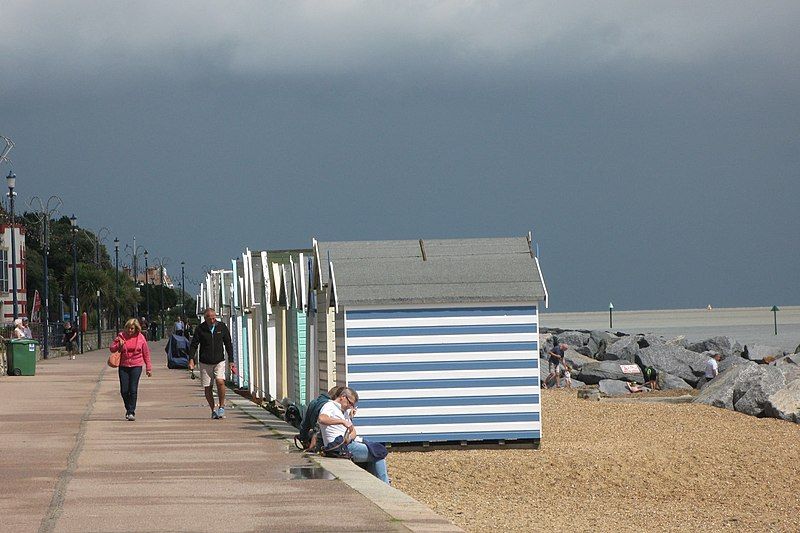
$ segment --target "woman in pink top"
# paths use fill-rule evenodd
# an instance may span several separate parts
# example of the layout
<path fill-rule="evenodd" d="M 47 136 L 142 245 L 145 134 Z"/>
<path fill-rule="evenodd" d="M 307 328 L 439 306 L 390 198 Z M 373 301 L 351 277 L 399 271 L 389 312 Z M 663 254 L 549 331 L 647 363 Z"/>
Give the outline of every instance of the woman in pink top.
<path fill-rule="evenodd" d="M 145 365 L 147 377 L 152 377 L 152 368 L 149 347 L 145 338 L 141 331 L 141 327 L 137 319 L 129 319 L 125 324 L 125 329 L 114 340 L 111 346 L 111 353 L 120 352 L 120 364 L 118 370 L 120 385 L 120 392 L 124 402 L 126 411 L 125 420 L 134 421 L 138 390 L 138 385 L 142 371 L 142 366 Z"/>

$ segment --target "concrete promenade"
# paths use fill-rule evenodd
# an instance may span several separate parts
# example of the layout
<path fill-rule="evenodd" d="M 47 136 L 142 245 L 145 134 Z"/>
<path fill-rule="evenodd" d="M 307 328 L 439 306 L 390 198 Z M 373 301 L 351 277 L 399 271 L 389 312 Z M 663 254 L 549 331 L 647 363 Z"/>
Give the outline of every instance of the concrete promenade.
<path fill-rule="evenodd" d="M 38 362 L 36 376 L 0 376 L 0 530 L 12 532 L 211 531 L 461 531 L 457 527 L 399 491 L 385 485 L 349 461 L 306 457 L 284 439 L 292 432 L 287 425 L 231 392 L 226 420 L 212 420 L 198 380 L 189 380 L 186 370 L 166 370 L 163 343 L 152 343 L 154 377 L 141 379 L 136 422 L 126 422 L 115 369 L 105 366 L 106 351 L 89 352 L 73 360 L 61 358 Z"/>

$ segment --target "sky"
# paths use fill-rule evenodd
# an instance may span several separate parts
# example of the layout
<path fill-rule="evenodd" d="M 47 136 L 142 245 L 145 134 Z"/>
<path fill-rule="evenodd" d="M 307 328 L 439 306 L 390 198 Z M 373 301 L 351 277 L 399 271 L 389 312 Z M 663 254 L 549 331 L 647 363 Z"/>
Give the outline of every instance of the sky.
<path fill-rule="evenodd" d="M 61 2 L 5 1 L 0 6 L 0 133 L 12 139 L 18 210 L 32 197 L 60 196 L 63 214 L 77 216 L 79 225 L 94 230 L 106 226 L 125 245 L 135 239 L 154 257 L 164 257 L 173 277 L 185 260 L 187 280 L 199 280 L 205 267 L 225 267 L 245 250 L 309 247 L 312 240 L 416 239 L 521 236 L 533 231 L 553 311 L 637 309 L 800 305 L 800 2 L 468 1 L 393 2 L 340 0 L 333 2 Z"/>

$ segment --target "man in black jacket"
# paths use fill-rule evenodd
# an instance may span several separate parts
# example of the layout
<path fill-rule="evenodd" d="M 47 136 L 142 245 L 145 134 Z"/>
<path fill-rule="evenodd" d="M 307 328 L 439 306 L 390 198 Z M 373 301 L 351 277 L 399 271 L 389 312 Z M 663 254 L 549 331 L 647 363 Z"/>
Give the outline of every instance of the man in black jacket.
<path fill-rule="evenodd" d="M 225 377 L 226 373 L 225 352 L 230 365 L 230 369 L 233 374 L 237 372 L 233 359 L 233 351 L 230 331 L 224 323 L 216 320 L 216 312 L 209 307 L 204 313 L 205 320 L 195 330 L 190 346 L 191 357 L 188 362 L 190 370 L 195 367 L 195 358 L 199 347 L 199 352 L 200 373 L 207 401 L 212 411 L 211 419 L 220 419 L 225 417 Z M 212 387 L 214 382 L 216 382 L 219 401 L 219 407 L 215 409 L 215 404 Z"/>

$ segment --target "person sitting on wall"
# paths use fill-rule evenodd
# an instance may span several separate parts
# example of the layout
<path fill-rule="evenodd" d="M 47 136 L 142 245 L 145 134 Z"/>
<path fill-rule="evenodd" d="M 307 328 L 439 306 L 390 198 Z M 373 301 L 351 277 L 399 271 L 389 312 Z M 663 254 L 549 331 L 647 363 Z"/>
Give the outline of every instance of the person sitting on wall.
<path fill-rule="evenodd" d="M 375 458 L 371 453 L 369 443 L 357 435 L 357 431 L 351 419 L 352 414 L 354 414 L 358 400 L 358 395 L 356 391 L 348 387 L 344 387 L 337 396 L 323 406 L 318 417 L 318 422 L 320 426 L 324 445 L 329 447 L 338 437 L 342 438 L 352 456 L 353 462 L 363 464 L 365 469 L 384 482 L 389 483 L 388 473 L 385 458 Z"/>

